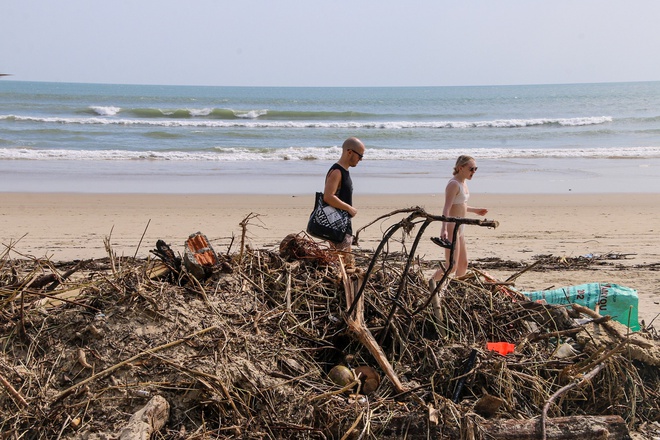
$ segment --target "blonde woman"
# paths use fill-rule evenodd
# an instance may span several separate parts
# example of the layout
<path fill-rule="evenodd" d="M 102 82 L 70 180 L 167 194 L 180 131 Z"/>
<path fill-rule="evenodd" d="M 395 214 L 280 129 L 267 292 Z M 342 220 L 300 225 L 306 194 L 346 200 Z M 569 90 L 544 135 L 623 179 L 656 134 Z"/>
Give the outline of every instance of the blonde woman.
<path fill-rule="evenodd" d="M 470 194 L 467 184 L 467 180 L 471 180 L 478 169 L 475 159 L 466 155 L 460 155 L 457 160 L 453 172 L 453 176 L 449 181 L 445 189 L 445 202 L 442 215 L 446 217 L 466 217 L 468 213 L 472 213 L 483 216 L 489 211 L 485 208 L 478 208 L 469 206 L 468 201 Z M 461 225 L 456 238 L 457 242 L 454 247 L 454 264 L 452 271 L 459 277 L 467 274 L 468 260 L 464 232 L 464 225 Z M 454 233 L 455 223 L 451 222 L 443 222 L 440 240 L 442 244 L 436 239 L 432 240 L 445 248 L 445 259 L 449 268 L 450 251 L 449 246 Z M 434 274 L 429 283 L 433 289 L 436 282 L 442 278 L 445 271 L 441 268 Z"/>

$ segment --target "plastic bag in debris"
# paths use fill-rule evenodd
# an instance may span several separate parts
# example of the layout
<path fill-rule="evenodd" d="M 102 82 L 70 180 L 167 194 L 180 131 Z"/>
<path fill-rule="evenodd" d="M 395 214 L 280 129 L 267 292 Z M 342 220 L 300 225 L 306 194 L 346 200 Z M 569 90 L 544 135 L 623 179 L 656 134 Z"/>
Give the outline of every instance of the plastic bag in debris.
<path fill-rule="evenodd" d="M 638 295 L 636 290 L 615 284 L 609 283 L 588 283 L 585 284 L 535 292 L 522 292 L 527 297 L 533 301 L 544 300 L 548 303 L 568 305 L 574 303 L 596 310 L 603 316 L 609 315 L 616 321 L 630 327 L 633 332 L 640 329 L 638 318 Z"/>

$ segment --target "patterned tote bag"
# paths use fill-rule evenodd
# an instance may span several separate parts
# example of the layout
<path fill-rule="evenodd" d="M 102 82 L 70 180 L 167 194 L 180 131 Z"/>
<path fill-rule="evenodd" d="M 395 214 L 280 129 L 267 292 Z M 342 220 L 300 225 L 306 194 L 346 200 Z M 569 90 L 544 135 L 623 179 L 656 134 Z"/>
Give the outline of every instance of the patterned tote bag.
<path fill-rule="evenodd" d="M 350 219 L 350 216 L 347 211 L 337 209 L 327 204 L 323 200 L 323 192 L 317 192 L 316 195 L 314 208 L 309 218 L 307 229 L 307 233 L 317 238 L 334 242 L 339 243 L 343 241 L 346 235 Z"/>

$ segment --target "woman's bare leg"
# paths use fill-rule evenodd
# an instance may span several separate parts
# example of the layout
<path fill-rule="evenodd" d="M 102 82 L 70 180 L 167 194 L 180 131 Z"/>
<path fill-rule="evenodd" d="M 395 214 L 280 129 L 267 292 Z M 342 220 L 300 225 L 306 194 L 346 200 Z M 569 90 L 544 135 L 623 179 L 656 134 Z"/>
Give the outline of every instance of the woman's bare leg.
<path fill-rule="evenodd" d="M 457 250 L 456 261 L 456 276 L 460 277 L 466 274 L 468 265 L 467 251 L 465 239 L 463 235 L 460 233 L 457 239 L 458 242 L 456 246 Z"/>
<path fill-rule="evenodd" d="M 441 268 L 439 268 L 434 274 L 431 279 L 435 282 L 439 281 L 446 271 Z M 450 268 L 450 256 L 451 252 L 450 249 L 445 249 L 445 262 L 446 268 Z M 447 230 L 448 228 L 448 235 L 450 238 L 453 237 L 453 231 L 455 226 L 453 223 L 448 225 Z M 454 257 L 454 261 L 457 261 L 459 250 L 458 246 L 456 246 Z M 456 270 L 456 264 L 454 264 L 450 273 L 454 273 Z"/>

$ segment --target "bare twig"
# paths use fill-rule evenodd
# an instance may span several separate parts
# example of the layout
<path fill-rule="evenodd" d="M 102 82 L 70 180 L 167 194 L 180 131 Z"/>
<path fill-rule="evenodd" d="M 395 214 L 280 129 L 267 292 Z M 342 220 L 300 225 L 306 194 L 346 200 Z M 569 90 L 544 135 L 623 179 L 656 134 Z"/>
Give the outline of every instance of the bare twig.
<path fill-rule="evenodd" d="M 149 219 L 138 244 L 135 251 L 133 258 L 136 258 L 143 239 L 148 229 L 151 219 Z"/>
<path fill-rule="evenodd" d="M 68 395 L 84 384 L 91 382 L 105 376 L 114 371 L 146 355 L 155 353 L 162 350 L 178 345 L 193 338 L 217 329 L 217 326 L 211 326 L 172 342 L 155 347 L 144 351 L 130 358 L 116 364 L 104 370 L 89 377 L 59 393 L 53 400 L 55 402 L 60 400 Z"/>
<path fill-rule="evenodd" d="M 546 427 L 547 416 L 548 410 L 553 401 L 563 394 L 572 389 L 582 385 L 594 378 L 606 365 L 602 363 L 595 367 L 588 373 L 581 377 L 577 379 L 573 382 L 561 388 L 552 395 L 545 404 L 543 408 L 542 417 L 542 439 L 545 440 L 547 439 Z"/>
<path fill-rule="evenodd" d="M 6 380 L 2 374 L 0 374 L 0 384 L 2 384 L 9 393 L 11 395 L 17 400 L 20 405 L 24 407 L 28 406 L 28 403 L 24 397 Z"/>

